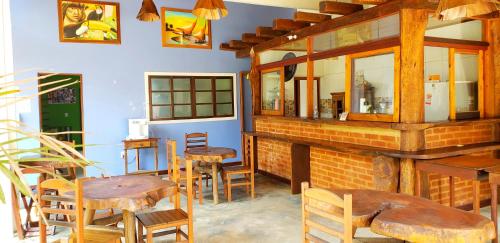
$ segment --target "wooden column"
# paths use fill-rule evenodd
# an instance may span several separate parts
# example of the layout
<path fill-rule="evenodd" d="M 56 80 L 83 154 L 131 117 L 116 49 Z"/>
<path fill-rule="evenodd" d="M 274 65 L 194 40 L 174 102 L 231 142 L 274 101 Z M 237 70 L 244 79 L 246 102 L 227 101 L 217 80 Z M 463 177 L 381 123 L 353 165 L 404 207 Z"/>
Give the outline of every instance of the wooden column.
<path fill-rule="evenodd" d="M 490 32 L 490 45 L 489 50 L 491 50 L 490 54 L 491 62 L 491 67 L 486 73 L 490 73 L 490 78 L 493 79 L 495 93 L 494 94 L 494 117 L 500 116 L 500 53 L 500 19 L 491 19 L 488 24 Z"/>
<path fill-rule="evenodd" d="M 292 144 L 291 149 L 292 168 L 291 169 L 291 190 L 292 194 L 296 194 L 301 193 L 301 183 L 305 181 L 310 183 L 310 148 L 308 145 L 296 144 Z"/>
<path fill-rule="evenodd" d="M 375 190 L 391 192 L 397 192 L 398 187 L 399 163 L 397 159 L 385 156 L 378 156 L 373 159 L 374 184 Z"/>
<path fill-rule="evenodd" d="M 251 59 L 251 67 L 249 75 L 249 77 L 251 85 L 252 93 L 253 115 L 260 115 L 261 113 L 261 86 L 260 73 L 257 69 L 257 65 L 259 64 L 259 58 L 257 54 L 252 49 L 250 53 Z"/>
<path fill-rule="evenodd" d="M 416 9 L 403 9 L 400 11 L 401 41 L 401 77 L 400 75 L 401 88 L 400 123 L 420 123 L 424 122 L 424 34 L 427 23 L 428 13 L 426 10 Z M 413 195 L 415 184 L 415 167 L 414 160 L 408 159 L 401 159 L 400 164 L 400 192 Z M 423 130 L 401 131 L 401 150 L 408 151 L 415 151 L 423 149 L 425 144 Z"/>

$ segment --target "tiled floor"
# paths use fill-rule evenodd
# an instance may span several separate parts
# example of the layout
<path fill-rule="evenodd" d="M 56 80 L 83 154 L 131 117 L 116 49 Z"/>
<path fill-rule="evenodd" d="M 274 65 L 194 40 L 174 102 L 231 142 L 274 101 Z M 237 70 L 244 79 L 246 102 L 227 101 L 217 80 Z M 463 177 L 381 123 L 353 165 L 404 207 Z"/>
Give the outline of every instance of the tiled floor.
<path fill-rule="evenodd" d="M 204 187 L 204 205 L 198 205 L 198 201 L 194 200 L 194 214 L 195 242 L 210 243 L 236 242 L 240 243 L 247 242 L 285 242 L 289 243 L 302 242 L 300 238 L 301 234 L 300 195 L 290 195 L 289 186 L 265 177 L 256 175 L 256 198 L 252 199 L 246 194 L 243 188 L 234 190 L 233 202 L 229 203 L 224 199 L 222 189 L 220 191 L 220 203 L 216 205 L 212 204 L 211 188 Z M 378 237 L 366 229 L 358 229 L 356 236 L 361 237 Z M 58 234 L 49 237 L 49 242 L 67 235 L 68 231 L 58 227 Z M 166 198 L 157 204 L 157 209 L 165 209 L 171 206 Z M 173 237 L 167 236 L 155 239 L 155 242 L 174 242 Z M 29 238 L 23 241 L 12 240 L 12 242 L 38 242 L 39 238 Z M 488 217 L 490 208 L 482 208 L 482 214 Z"/>

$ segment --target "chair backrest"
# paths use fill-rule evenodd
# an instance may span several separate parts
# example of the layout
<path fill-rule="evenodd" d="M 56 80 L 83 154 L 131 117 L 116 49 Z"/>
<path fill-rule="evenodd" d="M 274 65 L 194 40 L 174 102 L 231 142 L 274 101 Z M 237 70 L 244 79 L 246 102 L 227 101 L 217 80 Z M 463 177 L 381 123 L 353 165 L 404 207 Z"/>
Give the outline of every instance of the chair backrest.
<path fill-rule="evenodd" d="M 185 134 L 185 151 L 187 151 L 192 148 L 196 148 L 201 147 L 207 148 L 208 146 L 208 135 L 205 131 L 205 133 L 195 133 Z"/>
<path fill-rule="evenodd" d="M 302 212 L 303 240 L 306 242 L 326 242 L 323 239 L 310 233 L 310 229 L 313 228 L 329 235 L 340 238 L 347 243 L 352 243 L 352 194 L 345 194 L 343 199 L 332 192 L 321 188 L 309 188 L 309 182 L 302 182 Z M 331 222 L 336 222 L 344 227 L 340 230 L 325 226 L 324 220 Z M 318 217 L 323 218 L 322 222 L 318 222 Z M 311 215 L 315 215 L 315 217 L 311 217 Z"/>
<path fill-rule="evenodd" d="M 78 243 L 83 243 L 84 241 L 83 203 L 83 182 L 89 180 L 89 178 L 76 179 L 74 187 L 71 182 L 61 179 L 49 179 L 45 180 L 43 176 L 38 177 L 38 196 L 41 212 L 47 221 L 41 219 L 39 224 L 43 225 L 47 224 L 56 226 L 69 227 L 74 229 L 76 233 L 76 238 Z M 75 218 L 74 222 L 70 222 L 59 219 L 58 215 L 62 215 Z M 67 207 L 63 209 L 58 207 L 61 203 L 65 203 L 75 205 L 71 208 Z M 56 190 L 59 195 L 46 195 L 45 190 Z M 67 191 L 74 191 L 75 193 L 74 197 L 63 196 Z M 41 239 L 46 237 L 46 234 L 41 234 L 40 239 L 41 242 L 46 242 L 46 239 Z M 55 215 L 55 218 L 50 216 Z"/>
<path fill-rule="evenodd" d="M 243 137 L 243 157 L 242 159 L 243 165 L 252 167 L 251 168 L 253 172 L 254 169 L 254 137 L 250 135 L 244 134 Z"/>
<path fill-rule="evenodd" d="M 193 177 L 192 179 L 193 167 L 192 160 L 186 160 L 176 155 L 176 140 L 167 140 L 166 144 L 167 148 L 167 158 L 169 163 L 172 167 L 171 176 L 172 181 L 178 183 L 177 191 L 174 196 L 174 208 L 178 209 L 181 208 L 180 201 L 181 203 L 180 196 L 181 196 L 180 189 L 180 179 L 181 169 L 184 169 L 186 174 L 186 191 L 187 201 L 186 199 L 187 212 L 189 216 L 189 220 L 192 220 L 193 211 L 192 207 L 193 199 Z"/>

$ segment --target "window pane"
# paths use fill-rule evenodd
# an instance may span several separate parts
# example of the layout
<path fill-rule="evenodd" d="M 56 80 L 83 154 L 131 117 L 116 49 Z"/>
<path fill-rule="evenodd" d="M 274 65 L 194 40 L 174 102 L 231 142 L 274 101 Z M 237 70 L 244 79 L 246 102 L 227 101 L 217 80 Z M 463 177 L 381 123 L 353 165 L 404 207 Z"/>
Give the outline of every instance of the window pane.
<path fill-rule="evenodd" d="M 174 108 L 174 117 L 190 117 L 192 116 L 191 105 L 175 105 Z"/>
<path fill-rule="evenodd" d="M 425 94 L 425 121 L 428 122 L 443 121 L 448 120 L 449 116 L 449 56 L 448 48 L 424 46 L 424 52 Z"/>
<path fill-rule="evenodd" d="M 455 53 L 455 84 L 456 106 L 456 113 L 478 111 L 478 56 L 475 54 L 469 54 Z"/>
<path fill-rule="evenodd" d="M 216 79 L 216 90 L 231 90 L 232 88 L 232 79 Z"/>
<path fill-rule="evenodd" d="M 191 93 L 189 92 L 174 92 L 174 104 L 190 104 L 191 102 Z"/>
<path fill-rule="evenodd" d="M 153 106 L 152 111 L 153 109 L 153 113 L 152 115 L 153 119 L 167 119 L 172 117 L 171 111 L 171 107 L 169 106 Z"/>
<path fill-rule="evenodd" d="M 195 83 L 196 90 L 211 90 L 212 88 L 211 79 L 197 79 L 196 78 Z"/>
<path fill-rule="evenodd" d="M 264 64 L 279 61 L 286 59 L 303 56 L 307 54 L 307 42 L 306 38 L 286 43 L 271 49 L 259 53 L 259 60 L 260 64 Z"/>
<path fill-rule="evenodd" d="M 457 39 L 479 41 L 483 41 L 483 36 L 482 31 L 483 29 L 481 20 L 477 20 L 464 22 L 464 19 L 458 19 L 454 20 L 446 21 L 439 20 L 433 17 L 429 17 L 427 28 L 425 33 L 425 37 L 426 36 Z"/>
<path fill-rule="evenodd" d="M 206 104 L 202 105 L 196 105 L 196 116 L 200 117 L 209 116 L 213 116 L 213 105 L 211 104 Z"/>
<path fill-rule="evenodd" d="M 216 92 L 216 102 L 219 103 L 227 103 L 232 102 L 232 93 L 231 91 L 227 91 L 223 92 L 219 91 L 220 92 Z"/>
<path fill-rule="evenodd" d="M 386 54 L 353 59 L 352 63 L 353 71 L 351 84 L 352 90 L 352 98 L 351 102 L 352 106 L 352 112 L 356 113 L 387 114 L 393 114 L 394 82 L 394 53 Z"/>
<path fill-rule="evenodd" d="M 338 119 L 341 113 L 345 111 L 345 101 L 343 97 L 345 97 L 345 56 L 341 56 L 337 57 L 324 59 L 314 61 L 314 77 L 320 77 L 320 84 L 319 97 L 320 95 L 319 114 L 319 118 L 333 118 Z"/>
<path fill-rule="evenodd" d="M 196 92 L 196 103 L 212 103 L 212 92 Z"/>
<path fill-rule="evenodd" d="M 314 37 L 313 48 L 314 52 L 320 52 L 341 47 L 349 46 L 363 43 L 369 41 L 378 40 L 384 38 L 398 36 L 400 33 L 399 13 L 394 15 L 389 16 L 376 20 L 374 20 L 346 27 L 333 31 L 318 35 Z"/>
<path fill-rule="evenodd" d="M 173 84 L 174 90 L 190 90 L 190 79 L 188 78 L 174 78 L 173 80 Z"/>
<path fill-rule="evenodd" d="M 262 73 L 262 109 L 267 110 L 276 110 L 276 111 L 280 110 L 281 103 L 280 101 L 281 99 L 280 94 L 281 96 L 280 89 L 281 89 L 280 84 L 280 74 L 279 70 L 274 72 Z"/>
<path fill-rule="evenodd" d="M 154 91 L 166 91 L 170 90 L 170 79 L 168 78 L 152 78 L 151 81 L 151 89 Z"/>
<path fill-rule="evenodd" d="M 217 112 L 217 116 L 233 115 L 232 114 L 232 104 L 217 104 L 216 107 Z"/>
<path fill-rule="evenodd" d="M 155 105 L 160 105 L 171 104 L 171 94 L 166 92 L 156 92 L 152 93 L 152 104 Z"/>

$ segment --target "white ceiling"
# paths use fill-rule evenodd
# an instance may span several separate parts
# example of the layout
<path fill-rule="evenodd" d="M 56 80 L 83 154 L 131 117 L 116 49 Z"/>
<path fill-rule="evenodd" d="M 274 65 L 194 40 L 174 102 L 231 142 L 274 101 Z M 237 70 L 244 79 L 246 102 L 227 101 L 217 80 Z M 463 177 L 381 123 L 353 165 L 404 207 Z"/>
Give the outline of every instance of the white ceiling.
<path fill-rule="evenodd" d="M 297 9 L 318 10 L 319 6 L 319 2 L 322 0 L 224 0 L 230 2 L 234 2 L 250 4 L 261 5 L 279 7 L 283 7 Z"/>

